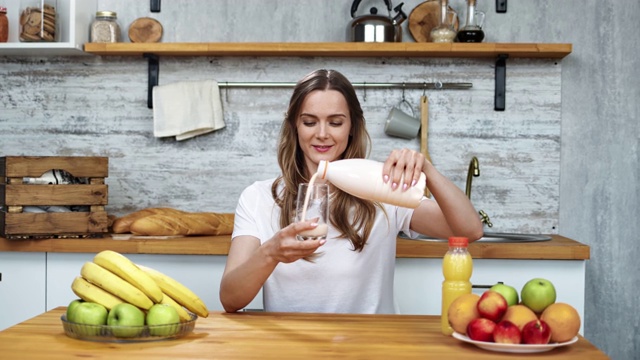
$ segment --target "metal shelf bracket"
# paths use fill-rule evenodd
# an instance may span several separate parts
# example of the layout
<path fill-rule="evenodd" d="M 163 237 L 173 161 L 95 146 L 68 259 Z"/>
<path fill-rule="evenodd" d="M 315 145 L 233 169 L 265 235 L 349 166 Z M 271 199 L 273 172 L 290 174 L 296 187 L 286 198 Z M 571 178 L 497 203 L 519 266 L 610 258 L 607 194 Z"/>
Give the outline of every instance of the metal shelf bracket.
<path fill-rule="evenodd" d="M 161 0 L 150 0 L 150 11 L 154 13 L 157 13 L 161 11 Z"/>
<path fill-rule="evenodd" d="M 506 59 L 508 58 L 508 54 L 499 54 L 496 62 L 495 69 L 495 83 L 494 106 L 494 111 L 505 111 L 506 93 Z"/>
<path fill-rule="evenodd" d="M 148 94 L 147 105 L 149 109 L 153 109 L 153 87 L 158 85 L 159 81 L 159 57 L 154 54 L 146 53 L 142 56 L 148 60 Z"/>

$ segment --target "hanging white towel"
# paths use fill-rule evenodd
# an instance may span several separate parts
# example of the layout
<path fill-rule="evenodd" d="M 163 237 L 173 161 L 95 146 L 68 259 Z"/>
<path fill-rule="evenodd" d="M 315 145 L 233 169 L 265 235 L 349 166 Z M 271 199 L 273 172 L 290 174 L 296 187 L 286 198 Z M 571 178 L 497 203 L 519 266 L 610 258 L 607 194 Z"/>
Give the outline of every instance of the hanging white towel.
<path fill-rule="evenodd" d="M 207 80 L 203 81 L 186 81 L 153 87 L 154 136 L 159 137 L 175 136 L 177 141 L 184 140 L 220 129 L 225 127 L 218 83 L 214 80 Z"/>

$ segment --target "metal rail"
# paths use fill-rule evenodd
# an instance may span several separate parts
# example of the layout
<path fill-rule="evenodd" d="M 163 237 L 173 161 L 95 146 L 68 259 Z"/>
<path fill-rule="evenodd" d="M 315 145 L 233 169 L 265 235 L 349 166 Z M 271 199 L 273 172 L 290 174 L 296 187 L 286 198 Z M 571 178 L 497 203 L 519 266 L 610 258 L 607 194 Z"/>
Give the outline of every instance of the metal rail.
<path fill-rule="evenodd" d="M 454 83 L 432 82 L 408 82 L 382 83 L 374 82 L 370 83 L 366 82 L 352 83 L 355 88 L 387 88 L 410 89 L 430 89 L 439 90 L 454 89 L 459 90 L 472 88 L 472 83 Z M 282 88 L 293 87 L 297 84 L 294 82 L 220 82 L 219 80 L 218 85 L 221 88 L 250 88 L 254 87 L 267 88 Z"/>
<path fill-rule="evenodd" d="M 472 88 L 472 83 L 454 83 L 432 82 L 395 82 L 391 83 L 379 82 L 359 82 L 351 84 L 356 88 L 387 88 L 411 89 L 436 90 L 462 90 Z M 158 86 L 159 74 L 159 56 L 152 54 L 146 53 L 142 56 L 148 60 L 148 88 L 147 105 L 149 109 L 153 108 L 153 87 Z M 219 88 L 288 88 L 296 86 L 296 82 L 234 82 L 218 81 Z"/>

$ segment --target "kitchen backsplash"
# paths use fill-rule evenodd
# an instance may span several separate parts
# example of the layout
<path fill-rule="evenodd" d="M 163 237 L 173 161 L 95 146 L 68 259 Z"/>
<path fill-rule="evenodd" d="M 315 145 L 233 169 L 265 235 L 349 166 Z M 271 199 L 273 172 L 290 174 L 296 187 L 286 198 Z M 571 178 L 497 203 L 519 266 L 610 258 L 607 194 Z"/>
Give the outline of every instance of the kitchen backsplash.
<path fill-rule="evenodd" d="M 276 143 L 281 123 L 292 89 L 266 88 L 220 89 L 226 128 L 184 142 L 153 137 L 153 114 L 147 107 L 147 62 L 141 58 L 126 57 L 38 58 L 0 58 L 0 151 L 1 155 L 44 155 L 109 156 L 109 212 L 118 215 L 149 206 L 168 206 L 195 211 L 233 212 L 240 192 L 255 180 L 277 176 Z M 494 225 L 492 230 L 554 233 L 558 222 L 560 154 L 561 96 L 561 66 L 558 61 L 542 59 L 512 59 L 508 60 L 506 112 L 494 112 L 494 60 L 490 59 L 256 58 L 161 57 L 160 62 L 160 85 L 179 81 L 213 79 L 219 82 L 294 82 L 313 69 L 324 67 L 338 69 L 354 82 L 470 82 L 474 86 L 468 90 L 429 90 L 429 148 L 432 160 L 438 169 L 464 190 L 469 162 L 474 155 L 479 159 L 481 175 L 473 179 L 472 200 L 478 210 L 485 210 Z M 407 140 L 388 137 L 383 131 L 387 114 L 402 98 L 402 89 L 358 89 L 373 142 L 371 158 L 383 161 L 392 149 L 405 147 L 419 150 L 419 139 Z M 405 97 L 419 117 L 420 90 L 405 90 Z"/>

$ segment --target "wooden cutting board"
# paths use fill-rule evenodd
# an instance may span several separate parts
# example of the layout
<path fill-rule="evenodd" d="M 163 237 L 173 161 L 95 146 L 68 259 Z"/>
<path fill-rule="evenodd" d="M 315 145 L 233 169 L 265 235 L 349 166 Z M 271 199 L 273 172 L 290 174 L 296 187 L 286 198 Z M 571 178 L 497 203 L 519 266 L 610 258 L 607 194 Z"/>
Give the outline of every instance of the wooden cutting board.
<path fill-rule="evenodd" d="M 412 36 L 416 42 L 430 42 L 430 33 L 433 28 L 439 25 L 440 21 L 440 2 L 437 0 L 428 0 L 416 6 L 409 15 L 409 22 L 408 27 Z M 458 16 L 456 15 L 454 19 L 454 28 L 457 32 L 459 24 Z M 449 10 L 453 10 L 449 5 Z"/>
<path fill-rule="evenodd" d="M 163 28 L 161 24 L 157 20 L 146 17 L 142 17 L 144 18 L 139 18 L 133 21 L 129 28 L 128 34 L 131 42 L 136 43 L 154 43 L 159 42 L 162 37 L 163 33 Z"/>

